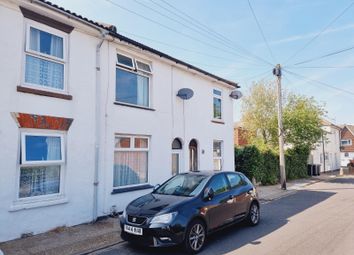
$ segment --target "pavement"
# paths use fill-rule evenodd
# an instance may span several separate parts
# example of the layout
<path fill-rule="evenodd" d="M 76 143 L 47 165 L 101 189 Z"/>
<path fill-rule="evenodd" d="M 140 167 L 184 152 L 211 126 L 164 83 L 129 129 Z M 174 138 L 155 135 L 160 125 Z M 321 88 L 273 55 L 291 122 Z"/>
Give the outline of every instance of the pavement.
<path fill-rule="evenodd" d="M 108 217 L 94 223 L 83 224 L 72 227 L 59 228 L 52 231 L 37 235 L 6 242 L 0 243 L 0 255 L 1 251 L 6 255 L 25 255 L 34 254 L 39 255 L 86 254 L 101 254 L 102 251 L 112 252 L 107 254 L 124 254 L 120 252 L 117 253 L 114 249 L 118 246 L 124 246 L 129 245 L 120 238 L 120 230 L 118 218 Z M 267 208 L 266 212 L 274 211 L 273 206 L 275 202 L 285 197 L 290 197 L 299 194 L 306 194 L 302 192 L 310 186 L 322 181 L 326 183 L 336 179 L 338 173 L 332 173 L 310 178 L 287 182 L 287 190 L 282 190 L 279 185 L 267 186 L 259 186 L 257 188 L 261 202 Z M 137 254 L 133 249 L 133 253 L 123 253 L 125 254 Z M 166 255 L 171 253 L 166 251 Z M 161 250 L 163 255 L 164 249 Z M 268 205 L 272 202 L 272 206 Z M 150 254 L 155 254 L 155 250 L 154 252 Z"/>

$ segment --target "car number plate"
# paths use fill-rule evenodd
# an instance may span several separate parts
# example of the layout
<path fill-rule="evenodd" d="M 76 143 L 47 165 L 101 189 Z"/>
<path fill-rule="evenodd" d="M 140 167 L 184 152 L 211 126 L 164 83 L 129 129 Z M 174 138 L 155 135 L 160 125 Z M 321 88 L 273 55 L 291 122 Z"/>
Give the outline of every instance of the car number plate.
<path fill-rule="evenodd" d="M 136 235 L 143 235 L 143 229 L 141 228 L 136 227 L 128 225 L 124 225 L 124 230 L 129 233 Z"/>

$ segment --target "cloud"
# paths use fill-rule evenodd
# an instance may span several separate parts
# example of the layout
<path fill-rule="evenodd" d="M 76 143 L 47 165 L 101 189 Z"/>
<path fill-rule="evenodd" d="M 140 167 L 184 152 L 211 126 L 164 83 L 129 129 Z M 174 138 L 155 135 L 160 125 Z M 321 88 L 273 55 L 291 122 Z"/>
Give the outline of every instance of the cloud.
<path fill-rule="evenodd" d="M 296 35 L 281 39 L 272 41 L 269 43 L 273 45 L 280 44 L 296 41 L 301 40 L 303 40 L 308 38 L 312 38 L 321 32 L 319 31 L 315 32 L 309 33 L 306 34 Z M 348 24 L 340 27 L 329 29 L 322 33 L 322 35 L 334 33 L 341 31 L 352 29 L 354 28 L 354 24 Z"/>

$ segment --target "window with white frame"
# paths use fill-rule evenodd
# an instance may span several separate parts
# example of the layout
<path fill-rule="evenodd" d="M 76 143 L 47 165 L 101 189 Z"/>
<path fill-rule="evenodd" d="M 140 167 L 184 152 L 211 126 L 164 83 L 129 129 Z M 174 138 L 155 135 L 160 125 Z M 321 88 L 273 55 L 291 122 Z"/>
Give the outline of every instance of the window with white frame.
<path fill-rule="evenodd" d="M 222 147 L 223 143 L 221 140 L 214 140 L 213 143 L 213 156 L 214 170 L 220 170 L 222 169 L 223 157 Z"/>
<path fill-rule="evenodd" d="M 53 134 L 31 133 L 23 132 L 21 136 L 21 156 L 20 165 L 19 188 L 18 198 L 24 198 L 47 195 L 60 193 L 62 167 L 65 163 L 64 138 L 63 134 Z"/>
<path fill-rule="evenodd" d="M 32 22 L 27 25 L 26 35 L 25 60 L 24 84 L 30 86 L 38 87 L 44 89 L 64 91 L 65 89 L 65 73 L 66 51 L 66 47 L 65 47 L 67 35 L 64 33 L 55 29 L 47 27 L 41 24 L 36 25 L 37 23 Z"/>
<path fill-rule="evenodd" d="M 213 118 L 221 120 L 222 118 L 222 92 L 220 90 L 214 89 L 213 90 Z"/>
<path fill-rule="evenodd" d="M 352 144 L 352 140 L 350 139 L 342 139 L 341 142 L 341 146 L 351 146 Z"/>
<path fill-rule="evenodd" d="M 150 64 L 125 55 L 119 53 L 117 56 L 116 79 L 116 101 L 122 103 L 146 107 L 150 107 L 150 81 L 152 72 Z"/>
<path fill-rule="evenodd" d="M 115 188 L 125 186 L 143 184 L 148 182 L 148 163 L 149 141 L 149 137 L 145 136 L 135 136 L 117 135 L 115 138 L 114 165 L 113 181 L 113 185 Z"/>

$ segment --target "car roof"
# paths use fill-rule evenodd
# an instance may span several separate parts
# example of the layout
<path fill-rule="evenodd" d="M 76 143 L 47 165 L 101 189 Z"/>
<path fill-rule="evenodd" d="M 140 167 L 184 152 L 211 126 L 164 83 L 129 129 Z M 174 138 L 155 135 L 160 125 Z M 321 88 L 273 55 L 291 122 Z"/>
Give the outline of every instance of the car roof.
<path fill-rule="evenodd" d="M 211 176 L 224 173 L 235 173 L 242 174 L 242 173 L 234 171 L 221 171 L 213 170 L 215 171 L 211 170 L 200 170 L 196 171 L 193 171 L 182 173 L 179 174 L 190 175 L 196 175 Z"/>

